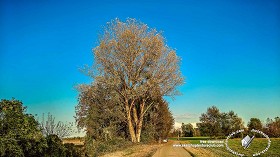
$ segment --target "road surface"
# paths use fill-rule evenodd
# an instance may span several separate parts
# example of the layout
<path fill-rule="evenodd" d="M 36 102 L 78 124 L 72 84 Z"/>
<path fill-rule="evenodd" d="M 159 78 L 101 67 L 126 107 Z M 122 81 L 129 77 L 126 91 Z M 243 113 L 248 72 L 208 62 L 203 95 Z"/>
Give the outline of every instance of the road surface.
<path fill-rule="evenodd" d="M 170 141 L 162 147 L 156 151 L 156 153 L 152 156 L 155 157 L 193 157 L 182 147 L 173 147 L 174 144 L 181 144 L 177 141 Z"/>

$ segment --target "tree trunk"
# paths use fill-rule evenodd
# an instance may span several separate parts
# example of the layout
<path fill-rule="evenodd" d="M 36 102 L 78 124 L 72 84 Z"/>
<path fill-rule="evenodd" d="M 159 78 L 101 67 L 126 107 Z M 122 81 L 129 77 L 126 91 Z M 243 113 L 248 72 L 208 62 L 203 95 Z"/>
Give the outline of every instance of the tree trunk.
<path fill-rule="evenodd" d="M 139 122 L 136 129 L 137 129 L 136 132 L 136 138 L 137 142 L 140 142 L 141 137 L 141 133 L 143 121 L 143 117 L 141 116 L 139 120 Z"/>
<path fill-rule="evenodd" d="M 145 102 L 143 102 L 140 107 L 140 114 L 136 128 L 136 138 L 137 142 L 140 142 L 141 137 L 142 125 L 143 125 L 144 111 Z"/>
<path fill-rule="evenodd" d="M 134 122 L 136 126 L 138 123 L 138 117 L 136 107 L 134 105 L 133 110 L 133 112 Z"/>
<path fill-rule="evenodd" d="M 132 142 L 136 142 L 135 130 L 134 129 L 132 121 L 131 113 L 130 108 L 127 100 L 126 105 L 127 119 L 128 126 L 131 139 Z"/>
<path fill-rule="evenodd" d="M 134 128 L 131 120 L 132 120 L 129 112 L 127 119 L 128 123 L 129 131 L 131 137 L 131 141 L 134 142 L 136 142 L 136 138 Z"/>

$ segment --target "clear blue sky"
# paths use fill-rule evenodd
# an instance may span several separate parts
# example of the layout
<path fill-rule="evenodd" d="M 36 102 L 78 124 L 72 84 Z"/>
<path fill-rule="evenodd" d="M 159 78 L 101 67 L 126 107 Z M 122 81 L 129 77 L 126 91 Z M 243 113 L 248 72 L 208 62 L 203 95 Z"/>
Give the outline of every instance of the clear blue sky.
<path fill-rule="evenodd" d="M 13 97 L 23 101 L 28 108 L 28 113 L 39 114 L 50 112 L 55 115 L 58 120 L 67 121 L 74 121 L 74 108 L 77 103 L 77 91 L 73 88 L 78 83 L 90 83 L 90 79 L 79 72 L 78 68 L 86 64 L 91 65 L 93 60 L 91 49 L 97 45 L 97 34 L 108 21 L 117 17 L 124 21 L 127 17 L 139 19 L 150 27 L 163 31 L 169 46 L 176 49 L 178 54 L 182 59 L 181 71 L 186 78 L 186 84 L 180 87 L 183 96 L 177 96 L 174 101 L 168 99 L 170 103 L 170 108 L 175 116 L 177 122 L 197 122 L 200 114 L 212 105 L 216 105 L 223 111 L 233 110 L 247 122 L 250 117 L 258 117 L 263 121 L 268 117 L 273 118 L 280 115 L 280 1 L 266 0 L 238 0 L 204 1 L 196 0 L 174 1 L 155 1 L 151 2 L 147 0 L 134 2 L 130 1 L 73 1 L 69 0 L 61 1 L 1 0 L 0 5 L 0 30 L 1 36 L 0 41 L 0 98 L 10 99 Z"/>

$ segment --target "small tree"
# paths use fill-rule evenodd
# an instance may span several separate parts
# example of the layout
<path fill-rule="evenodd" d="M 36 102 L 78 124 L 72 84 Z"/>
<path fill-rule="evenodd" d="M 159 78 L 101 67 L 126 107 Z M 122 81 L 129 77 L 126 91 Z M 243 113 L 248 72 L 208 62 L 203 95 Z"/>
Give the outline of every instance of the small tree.
<path fill-rule="evenodd" d="M 251 118 L 248 124 L 248 129 L 250 130 L 254 129 L 258 130 L 262 130 L 263 128 L 262 124 L 260 120 L 261 119 L 255 118 Z"/>
<path fill-rule="evenodd" d="M 211 106 L 213 107 L 208 108 L 206 113 L 201 114 L 201 115 L 200 119 L 201 123 L 197 125 L 201 128 L 201 133 L 204 134 L 209 135 L 211 137 L 216 137 L 220 135 L 221 135 L 222 131 L 221 118 L 221 114 L 219 110 L 216 106 Z"/>
<path fill-rule="evenodd" d="M 48 115 L 46 122 L 44 119 L 44 113 L 42 117 L 42 121 L 40 125 L 42 132 L 44 136 L 53 135 L 57 135 L 60 139 L 65 137 L 69 136 L 75 132 L 74 128 L 73 130 L 74 124 L 70 122 L 68 123 L 64 123 L 60 121 L 59 120 L 56 124 L 55 120 L 55 116 L 54 118 L 49 112 Z"/>
<path fill-rule="evenodd" d="M 95 140 L 101 140 L 105 141 L 113 137 L 118 137 L 127 138 L 129 135 L 127 131 L 127 124 L 125 118 L 124 110 L 121 106 L 116 104 L 118 99 L 113 95 L 111 90 L 109 90 L 101 84 L 95 84 L 90 86 L 80 86 L 79 91 L 80 91 L 79 98 L 79 103 L 76 107 L 76 116 L 77 114 L 76 121 L 80 128 L 87 128 L 87 135 Z"/>
<path fill-rule="evenodd" d="M 222 113 L 221 115 L 221 119 L 222 131 L 225 136 L 226 136 L 233 132 L 244 128 L 244 121 L 243 123 L 242 118 L 238 117 L 238 115 L 233 112 L 235 111 L 230 111 L 227 113 Z"/>
<path fill-rule="evenodd" d="M 190 124 L 185 124 L 183 122 L 181 127 L 183 136 L 188 137 L 193 137 L 195 132 L 194 128 L 193 128 L 192 124 L 188 123 Z"/>
<path fill-rule="evenodd" d="M 271 137 L 275 137 L 279 138 L 280 136 L 280 119 L 279 117 L 275 117 L 274 122 L 272 119 L 268 118 L 267 119 L 266 126 L 265 130 L 267 134 Z"/>
<path fill-rule="evenodd" d="M 250 121 L 249 120 L 247 127 L 248 125 L 248 131 L 252 130 L 253 129 L 262 131 L 263 130 L 263 126 L 261 121 L 259 120 L 261 119 L 255 118 L 251 118 Z M 260 137 L 263 135 L 259 134 L 256 134 L 254 131 L 253 133 L 256 137 Z"/>

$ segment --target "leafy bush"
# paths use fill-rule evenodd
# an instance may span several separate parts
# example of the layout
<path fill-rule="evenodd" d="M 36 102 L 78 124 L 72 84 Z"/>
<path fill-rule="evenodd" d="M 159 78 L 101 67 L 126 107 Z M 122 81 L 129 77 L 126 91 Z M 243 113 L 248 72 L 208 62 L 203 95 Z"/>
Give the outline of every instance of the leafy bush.
<path fill-rule="evenodd" d="M 88 137 L 86 139 L 85 149 L 86 147 L 86 154 L 89 156 L 99 156 L 109 152 L 113 152 L 114 151 L 119 150 L 126 147 L 130 145 L 132 145 L 132 141 L 131 143 L 129 140 L 121 138 L 114 138 L 110 140 L 104 141 L 97 141 L 92 139 Z"/>
<path fill-rule="evenodd" d="M 81 152 L 80 148 L 79 148 L 73 144 L 71 143 L 68 143 L 64 144 L 64 146 L 66 149 L 65 153 L 66 157 L 80 157 L 82 156 L 82 152 Z"/>
<path fill-rule="evenodd" d="M 148 125 L 144 126 L 142 132 L 141 137 L 141 141 L 144 143 L 149 143 L 156 140 L 156 139 L 155 137 L 157 133 L 156 132 L 154 125 L 150 124 L 146 124 Z"/>
<path fill-rule="evenodd" d="M 46 138 L 48 147 L 46 153 L 47 156 L 52 157 L 63 157 L 65 156 L 65 152 L 66 150 L 63 144 L 61 139 L 56 135 L 48 135 Z"/>
<path fill-rule="evenodd" d="M 35 119 L 33 115 L 25 113 L 27 107 L 24 107 L 22 102 L 14 99 L 10 100 L 2 99 L 0 102 L 0 155 L 9 157 L 10 156 L 16 157 L 25 156 L 39 156 L 44 154 L 44 150 L 47 146 L 45 142 L 41 132 L 39 128 L 39 123 Z"/>
<path fill-rule="evenodd" d="M 9 138 L 1 137 L 0 135 L 0 156 L 11 157 L 24 157 L 24 154 L 20 146 L 21 145 L 18 145 L 17 141 L 13 139 Z"/>
<path fill-rule="evenodd" d="M 11 157 L 39 157 L 37 156 L 44 157 L 77 157 L 81 156 L 80 149 L 75 147 L 73 144 L 68 144 L 64 146 L 61 139 L 56 135 L 49 135 L 45 138 L 41 132 L 39 123 L 35 119 L 33 115 L 25 113 L 27 107 L 24 107 L 22 102 L 14 99 L 10 100 L 4 99 L 0 101 L 0 156 Z"/>
<path fill-rule="evenodd" d="M 18 143 L 21 147 L 22 150 L 24 154 L 24 156 L 33 157 L 44 156 L 46 151 L 48 147 L 46 140 L 44 137 L 38 139 L 34 138 L 21 138 L 18 142 Z"/>

